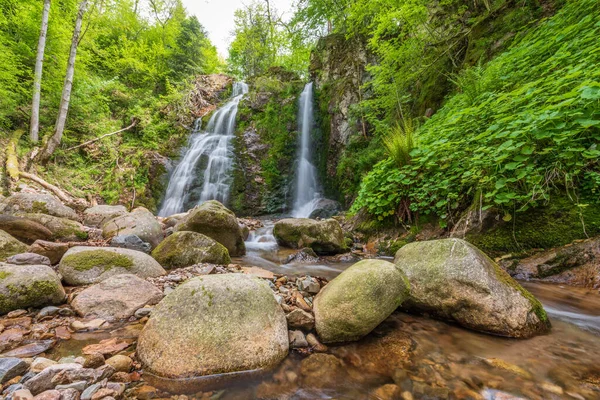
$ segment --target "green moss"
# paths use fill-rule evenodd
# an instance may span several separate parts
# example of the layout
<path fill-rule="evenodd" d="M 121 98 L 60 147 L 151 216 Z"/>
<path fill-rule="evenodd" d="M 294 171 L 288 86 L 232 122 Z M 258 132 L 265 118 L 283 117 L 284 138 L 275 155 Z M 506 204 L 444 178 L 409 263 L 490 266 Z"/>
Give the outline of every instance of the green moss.
<path fill-rule="evenodd" d="M 0 296 L 0 313 L 8 312 L 18 307 L 24 307 L 35 306 L 46 303 L 50 299 L 55 297 L 57 290 L 57 283 L 49 280 L 39 280 L 27 285 L 16 285 L 12 284 L 6 286 L 9 292 L 9 296 Z"/>
<path fill-rule="evenodd" d="M 114 268 L 121 268 L 128 269 L 134 266 L 131 259 L 123 255 L 105 250 L 91 250 L 65 256 L 61 262 L 73 268 L 74 270 L 82 272 L 98 267 L 107 270 Z"/>
<path fill-rule="evenodd" d="M 32 204 L 31 212 L 36 213 L 48 214 L 48 209 L 45 202 L 41 201 L 34 201 Z"/>
<path fill-rule="evenodd" d="M 6 279 L 8 277 L 12 275 L 12 273 L 5 271 L 0 271 L 0 280 Z"/>

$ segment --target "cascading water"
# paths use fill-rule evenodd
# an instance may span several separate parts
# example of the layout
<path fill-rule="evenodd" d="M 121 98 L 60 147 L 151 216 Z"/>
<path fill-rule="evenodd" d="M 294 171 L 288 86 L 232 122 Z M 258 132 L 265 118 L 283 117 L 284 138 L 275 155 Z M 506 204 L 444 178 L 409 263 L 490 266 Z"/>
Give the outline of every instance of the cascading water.
<path fill-rule="evenodd" d="M 313 102 L 313 83 L 309 82 L 305 87 L 299 99 L 299 112 L 298 117 L 300 132 L 301 132 L 299 144 L 298 157 L 292 216 L 298 218 L 307 218 L 315 208 L 317 202 L 321 197 L 317 177 L 317 173 L 316 169 L 312 163 L 311 150 L 311 132 L 314 125 Z"/>
<path fill-rule="evenodd" d="M 184 211 L 189 208 L 208 200 L 217 200 L 223 203 L 227 203 L 231 184 L 231 173 L 233 162 L 233 155 L 231 149 L 231 140 L 234 135 L 235 123 L 239 101 L 248 91 L 248 85 L 242 82 L 236 82 L 233 86 L 233 91 L 231 100 L 213 114 L 204 132 L 199 129 L 199 121 L 195 124 L 189 146 L 180 162 L 171 175 L 163 204 L 159 212 L 159 216 L 167 216 Z"/>

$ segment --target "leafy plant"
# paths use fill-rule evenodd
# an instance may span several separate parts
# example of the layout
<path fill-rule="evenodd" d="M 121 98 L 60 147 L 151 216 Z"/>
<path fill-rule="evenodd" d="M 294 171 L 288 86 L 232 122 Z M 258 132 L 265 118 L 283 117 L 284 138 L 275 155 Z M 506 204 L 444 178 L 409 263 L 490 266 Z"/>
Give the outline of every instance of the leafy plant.
<path fill-rule="evenodd" d="M 388 135 L 383 138 L 383 143 L 387 151 L 388 156 L 395 161 L 399 168 L 409 165 L 411 161 L 411 153 L 415 147 L 415 136 L 416 126 L 412 119 L 404 119 L 402 124 L 398 123 L 393 127 Z"/>

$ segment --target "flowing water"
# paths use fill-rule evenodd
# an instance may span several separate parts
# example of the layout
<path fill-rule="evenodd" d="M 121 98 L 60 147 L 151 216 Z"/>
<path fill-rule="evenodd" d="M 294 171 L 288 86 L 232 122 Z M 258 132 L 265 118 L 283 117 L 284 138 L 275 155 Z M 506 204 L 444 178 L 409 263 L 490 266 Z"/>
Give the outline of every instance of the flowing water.
<path fill-rule="evenodd" d="M 159 216 L 167 216 L 185 211 L 207 200 L 217 200 L 225 204 L 228 202 L 232 177 L 231 173 L 234 159 L 231 147 L 231 140 L 234 136 L 235 122 L 239 102 L 244 94 L 248 92 L 248 85 L 242 82 L 236 82 L 233 86 L 232 98 L 212 115 L 204 131 L 200 129 L 200 120 L 196 123 L 191 136 L 190 143 L 181 160 L 171 175 L 163 204 L 159 212 Z"/>
<path fill-rule="evenodd" d="M 305 87 L 299 99 L 299 106 L 298 121 L 300 133 L 295 187 L 294 190 L 294 201 L 293 205 L 292 216 L 296 218 L 307 218 L 315 208 L 316 202 L 320 199 L 320 194 L 316 169 L 312 162 L 311 152 L 312 148 L 311 134 L 314 126 L 313 83 L 309 82 Z"/>

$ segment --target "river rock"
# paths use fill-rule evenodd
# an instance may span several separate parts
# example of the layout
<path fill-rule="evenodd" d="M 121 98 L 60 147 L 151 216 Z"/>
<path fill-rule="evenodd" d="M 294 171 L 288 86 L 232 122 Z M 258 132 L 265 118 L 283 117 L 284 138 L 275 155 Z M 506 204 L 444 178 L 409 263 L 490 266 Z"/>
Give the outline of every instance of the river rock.
<path fill-rule="evenodd" d="M 106 360 L 106 364 L 112 366 L 116 372 L 130 372 L 133 362 L 131 358 L 124 355 L 115 355 Z"/>
<path fill-rule="evenodd" d="M 8 357 L 0 358 L 0 384 L 3 384 L 8 381 L 18 376 L 25 374 L 29 368 L 28 363 L 24 361 L 19 358 Z"/>
<path fill-rule="evenodd" d="M 221 244 L 207 236 L 196 232 L 186 231 L 179 231 L 174 233 L 161 242 L 157 248 L 152 252 L 152 256 L 166 269 L 185 267 L 200 263 L 207 263 L 225 265 L 229 264 L 231 260 L 227 249 Z"/>
<path fill-rule="evenodd" d="M 314 264 L 320 262 L 321 260 L 314 251 L 312 248 L 307 247 L 301 249 L 295 253 L 288 256 L 284 263 L 284 264 L 288 264 L 293 263 L 300 264 L 304 263 L 309 264 Z"/>
<path fill-rule="evenodd" d="M 163 297 L 162 292 L 150 283 L 134 275 L 128 274 L 122 274 L 109 277 L 101 282 L 87 288 L 78 294 L 71 304 L 77 313 L 83 317 L 98 317 L 109 321 L 128 318 L 134 315 L 135 311 L 147 304 L 157 304 Z"/>
<path fill-rule="evenodd" d="M 409 295 L 409 284 L 406 276 L 391 263 L 383 260 L 363 260 L 353 265 L 327 284 L 316 297 L 314 303 L 315 324 L 318 335 L 324 343 L 344 342 L 357 340 L 368 334 L 392 313 Z"/>
<path fill-rule="evenodd" d="M 52 265 L 48 257 L 33 253 L 26 252 L 28 253 L 21 253 L 7 258 L 6 261 L 7 263 L 17 265 Z"/>
<path fill-rule="evenodd" d="M 301 309 L 297 308 L 288 313 L 286 317 L 289 327 L 295 329 L 301 329 L 305 331 L 309 331 L 314 328 L 315 320 L 313 315 Z"/>
<path fill-rule="evenodd" d="M 34 214 L 30 213 L 28 214 L 21 214 L 17 215 L 33 221 L 34 221 L 44 226 L 52 233 L 51 238 L 53 240 L 66 242 L 73 241 L 83 241 L 88 238 L 88 234 L 84 226 L 78 222 L 69 219 L 43 214 Z"/>
<path fill-rule="evenodd" d="M 23 217 L 10 215 L 0 214 L 0 229 L 8 233 L 22 242 L 29 244 L 37 240 L 48 240 L 52 238 L 52 232 L 41 224 Z"/>
<path fill-rule="evenodd" d="M 394 261 L 397 267 L 407 275 L 411 285 L 411 293 L 409 299 L 402 305 L 408 309 L 433 315 L 443 319 L 452 320 L 470 329 L 507 337 L 525 338 L 548 331 L 550 323 L 540 302 L 514 280 L 493 261 L 477 248 L 464 240 L 452 238 L 432 241 L 414 242 L 403 246 L 396 254 Z"/>
<path fill-rule="evenodd" d="M 83 213 L 84 220 L 83 221 L 84 225 L 95 228 L 102 228 L 103 224 L 113 219 L 128 213 L 125 207 L 121 205 L 98 205 L 86 209 Z"/>
<path fill-rule="evenodd" d="M 5 213 L 16 213 L 20 212 L 45 214 L 58 217 L 74 220 L 78 219 L 77 213 L 69 207 L 64 205 L 60 200 L 52 195 L 47 194 L 29 193 L 17 193 L 5 199 L 3 202 L 6 206 L 4 210 Z"/>
<path fill-rule="evenodd" d="M 0 230 L 0 261 L 20 253 L 27 251 L 27 246 L 9 234 L 2 230 Z"/>
<path fill-rule="evenodd" d="M 267 283 L 259 279 L 238 274 L 223 274 L 193 278 L 178 287 L 155 307 L 138 340 L 137 355 L 147 371 L 160 377 L 180 378 L 247 371 L 265 370 L 275 366 L 285 358 L 288 352 L 288 333 L 285 315 L 275 299 Z"/>
<path fill-rule="evenodd" d="M 320 199 L 315 202 L 314 209 L 310 214 L 308 218 L 313 219 L 318 219 L 316 218 L 325 219 L 330 218 L 336 215 L 342 211 L 342 207 L 340 203 L 336 201 L 328 199 Z"/>
<path fill-rule="evenodd" d="M 65 243 L 58 243 L 41 240 L 37 240 L 28 248 L 28 252 L 34 253 L 43 256 L 47 257 L 50 261 L 52 265 L 58 264 L 63 256 L 67 252 L 69 248 L 69 244 Z"/>
<path fill-rule="evenodd" d="M 59 270 L 65 281 L 70 285 L 85 285 L 100 282 L 111 276 L 122 274 L 133 274 L 142 278 L 155 277 L 166 274 L 166 271 L 150 256 L 142 252 L 126 249 L 107 247 L 93 247 L 77 246 L 68 250 L 60 261 Z"/>
<path fill-rule="evenodd" d="M 171 228 L 173 227 L 182 220 L 190 213 L 186 212 L 185 213 L 181 213 L 170 215 L 170 216 L 163 219 L 163 224 L 164 224 L 166 228 Z"/>
<path fill-rule="evenodd" d="M 273 233 L 279 245 L 291 248 L 299 248 L 308 247 L 314 250 L 318 254 L 322 255 L 327 254 L 335 254 L 345 252 L 344 236 L 340 225 L 335 219 L 329 219 L 322 221 L 318 221 L 305 218 L 289 218 L 280 220 L 275 224 Z"/>
<path fill-rule="evenodd" d="M 0 314 L 4 314 L 13 310 L 31 307 L 37 307 L 49 305 L 60 304 L 64 301 L 66 295 L 59 278 L 52 268 L 42 265 L 25 265 L 19 266 L 0 263 Z"/>
<path fill-rule="evenodd" d="M 125 248 L 129 249 L 143 252 L 148 254 L 152 251 L 152 247 L 150 243 L 144 241 L 136 235 L 129 234 L 127 235 L 120 235 L 114 236 L 111 240 L 110 245 L 113 247 Z"/>
<path fill-rule="evenodd" d="M 111 238 L 118 235 L 136 235 L 145 242 L 151 243 L 152 247 L 156 247 L 164 238 L 163 232 L 160 224 L 151 212 L 142 207 L 135 209 L 130 213 L 119 216 L 106 222 L 102 228 L 104 238 Z"/>
<path fill-rule="evenodd" d="M 53 378 L 61 372 L 69 370 L 80 369 L 84 368 L 80 364 L 74 363 L 67 363 L 65 364 L 58 364 L 47 367 L 41 372 L 31 378 L 24 383 L 24 388 L 30 390 L 33 395 L 36 395 L 45 391 L 53 389 L 56 385 L 53 381 Z"/>
<path fill-rule="evenodd" d="M 240 256 L 244 255 L 246 251 L 242 231 L 239 225 L 235 214 L 217 201 L 212 200 L 206 202 L 190 211 L 188 215 L 175 225 L 175 231 L 191 231 L 203 234 L 215 240 L 225 246 L 231 256 Z"/>

